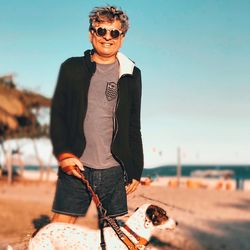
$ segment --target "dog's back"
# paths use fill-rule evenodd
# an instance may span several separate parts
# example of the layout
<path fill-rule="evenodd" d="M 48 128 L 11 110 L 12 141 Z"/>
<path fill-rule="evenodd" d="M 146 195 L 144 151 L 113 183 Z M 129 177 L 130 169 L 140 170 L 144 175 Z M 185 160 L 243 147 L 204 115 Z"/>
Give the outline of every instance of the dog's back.
<path fill-rule="evenodd" d="M 39 231 L 34 238 L 31 239 L 29 243 L 29 250 L 54 250 L 58 249 L 63 250 L 78 250 L 76 249 L 92 250 L 99 249 L 100 243 L 100 231 L 87 228 L 73 224 L 61 223 L 50 223 Z M 104 230 L 107 249 L 118 250 L 127 249 L 124 245 L 118 238 L 112 228 L 105 228 Z"/>
<path fill-rule="evenodd" d="M 98 244 L 99 240 L 98 234 L 98 230 L 87 229 L 81 226 L 71 224 L 63 223 L 50 223 L 39 231 L 34 238 L 31 239 L 29 245 L 29 250 L 39 250 L 69 249 L 80 249 L 79 246 L 84 247 L 81 249 L 97 249 L 93 244 Z"/>
<path fill-rule="evenodd" d="M 69 250 L 97 250 L 100 246 L 100 234 L 99 230 L 90 229 L 83 226 L 73 224 L 61 223 L 50 223 L 39 231 L 34 238 L 31 239 L 29 245 L 29 250 Z M 166 211 L 156 205 L 144 204 L 129 218 L 126 224 L 133 231 L 147 242 L 150 237 L 152 232 L 155 228 L 168 229 L 174 229 L 176 225 L 176 222 L 167 216 Z M 127 246 L 119 239 L 114 231 L 111 227 L 106 227 L 104 230 L 104 234 L 107 250 L 127 250 Z M 132 241 L 136 244 L 137 239 L 128 231 L 129 238 L 132 237 Z M 126 229 L 122 227 L 122 231 L 126 234 Z"/>

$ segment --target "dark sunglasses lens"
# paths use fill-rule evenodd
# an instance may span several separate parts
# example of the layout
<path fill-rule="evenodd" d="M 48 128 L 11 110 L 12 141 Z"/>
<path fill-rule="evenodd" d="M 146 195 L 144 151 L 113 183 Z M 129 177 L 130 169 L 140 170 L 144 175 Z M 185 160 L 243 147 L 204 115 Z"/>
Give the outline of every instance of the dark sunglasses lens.
<path fill-rule="evenodd" d="M 105 36 L 105 35 L 107 31 L 105 28 L 101 28 L 101 27 L 97 29 L 96 32 L 98 36 Z"/>
<path fill-rule="evenodd" d="M 111 30 L 110 34 L 112 38 L 118 38 L 120 34 L 121 33 L 117 30 Z"/>

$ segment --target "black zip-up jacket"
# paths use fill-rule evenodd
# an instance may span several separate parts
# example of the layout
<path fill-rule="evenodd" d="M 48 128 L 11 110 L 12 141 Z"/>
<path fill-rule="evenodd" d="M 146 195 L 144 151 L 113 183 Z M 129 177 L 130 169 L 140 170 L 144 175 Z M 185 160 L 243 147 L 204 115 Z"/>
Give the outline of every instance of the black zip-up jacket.
<path fill-rule="evenodd" d="M 83 124 L 87 109 L 88 95 L 88 91 L 91 78 L 95 72 L 96 66 L 95 62 L 91 62 L 91 55 L 92 51 L 87 50 L 82 57 L 75 57 L 67 59 L 60 68 L 57 84 L 52 101 L 50 127 L 50 132 L 54 155 L 57 157 L 63 153 L 71 153 L 80 158 L 86 145 L 86 142 L 83 129 Z M 140 180 L 143 168 L 143 153 L 141 135 L 140 117 L 141 103 L 141 74 L 139 69 L 135 67 L 134 63 L 122 54 L 118 53 L 117 57 L 120 65 L 120 77 L 118 81 L 118 95 L 114 123 L 114 130 L 111 151 L 114 157 L 123 167 L 127 182 L 131 182 L 132 179 Z"/>

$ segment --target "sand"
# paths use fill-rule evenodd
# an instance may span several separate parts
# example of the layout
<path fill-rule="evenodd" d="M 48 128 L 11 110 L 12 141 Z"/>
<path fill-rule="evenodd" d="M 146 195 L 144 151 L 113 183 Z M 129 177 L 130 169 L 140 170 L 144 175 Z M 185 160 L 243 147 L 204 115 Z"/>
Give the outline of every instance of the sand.
<path fill-rule="evenodd" d="M 175 231 L 156 231 L 151 240 L 149 245 L 149 249 L 174 249 L 201 250 L 205 249 L 214 250 L 220 249 L 227 250 L 233 250 L 238 249 L 245 250 L 249 249 L 250 229 L 250 191 L 214 190 L 209 189 L 191 188 L 182 187 L 178 188 L 173 188 L 165 186 L 151 186 L 140 186 L 137 191 L 128 196 L 129 213 L 132 213 L 134 209 L 144 203 L 150 203 L 158 205 L 166 209 L 169 215 L 178 221 L 179 224 Z M 5 249 L 8 244 L 12 245 L 14 249 L 24 250 L 31 235 L 35 229 L 40 227 L 48 222 L 51 216 L 50 210 L 55 188 L 55 182 L 15 181 L 12 185 L 8 185 L 5 181 L 0 179 L 0 249 Z"/>

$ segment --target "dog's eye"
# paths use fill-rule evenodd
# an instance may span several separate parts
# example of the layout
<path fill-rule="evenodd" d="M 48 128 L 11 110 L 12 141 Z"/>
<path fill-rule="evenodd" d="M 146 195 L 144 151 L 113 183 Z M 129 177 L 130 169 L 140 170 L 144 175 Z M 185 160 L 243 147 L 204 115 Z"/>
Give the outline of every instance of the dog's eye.
<path fill-rule="evenodd" d="M 138 206 L 134 211 L 134 212 L 138 210 L 139 208 Z"/>
<path fill-rule="evenodd" d="M 161 224 L 161 221 L 157 219 L 155 220 L 152 221 L 152 222 L 154 226 L 157 226 Z"/>
<path fill-rule="evenodd" d="M 167 214 L 165 210 L 163 209 L 161 209 L 160 212 L 161 213 L 164 215 L 166 215 Z"/>

